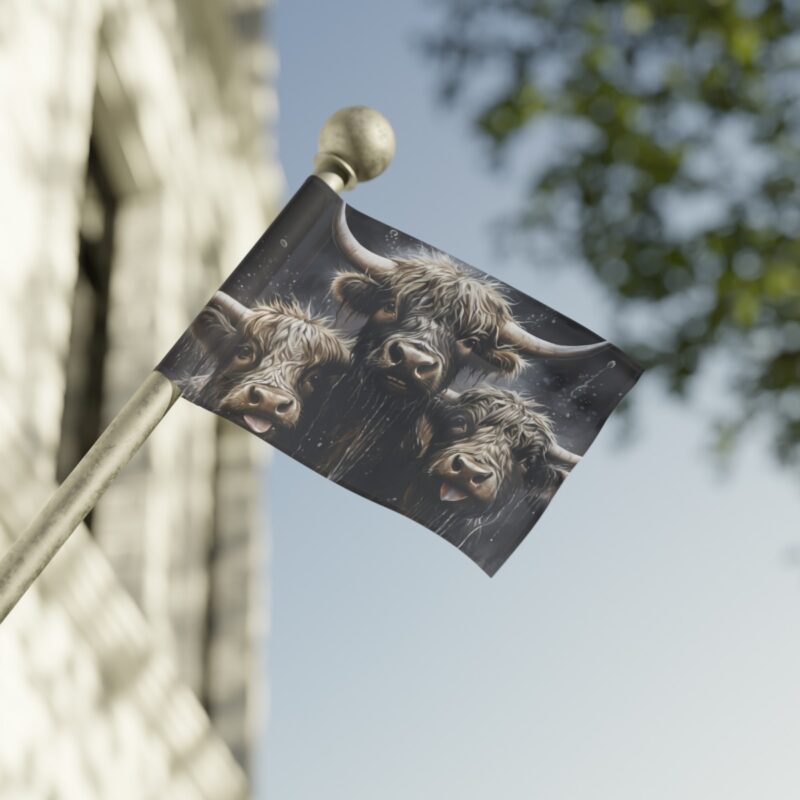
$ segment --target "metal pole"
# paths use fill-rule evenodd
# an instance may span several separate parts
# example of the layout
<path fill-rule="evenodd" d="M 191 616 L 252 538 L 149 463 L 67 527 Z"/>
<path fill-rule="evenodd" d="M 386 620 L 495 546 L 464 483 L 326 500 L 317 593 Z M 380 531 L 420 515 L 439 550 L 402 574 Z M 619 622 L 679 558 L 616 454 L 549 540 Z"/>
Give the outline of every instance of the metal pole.
<path fill-rule="evenodd" d="M 177 386 L 159 372 L 153 371 L 146 379 L 29 525 L 0 560 L 0 623 L 3 620 L 96 503 L 119 472 L 130 460 L 181 394 Z M 340 109 L 325 122 L 320 135 L 314 173 L 337 192 L 352 188 L 359 182 L 370 180 L 383 172 L 392 160 L 395 148 L 394 134 L 387 120 L 377 111 L 363 106 Z"/>

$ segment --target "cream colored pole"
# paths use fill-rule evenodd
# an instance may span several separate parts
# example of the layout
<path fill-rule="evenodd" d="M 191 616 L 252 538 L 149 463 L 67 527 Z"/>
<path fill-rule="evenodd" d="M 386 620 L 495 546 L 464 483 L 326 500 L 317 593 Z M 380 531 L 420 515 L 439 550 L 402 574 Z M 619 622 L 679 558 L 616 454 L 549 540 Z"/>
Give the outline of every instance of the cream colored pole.
<path fill-rule="evenodd" d="M 159 372 L 153 371 L 51 497 L 47 503 L 0 560 L 0 623 L 93 507 L 119 472 L 130 460 L 181 394 L 177 386 Z M 387 120 L 377 111 L 364 107 L 350 107 L 339 110 L 326 121 L 320 135 L 314 173 L 337 192 L 352 188 L 359 182 L 370 180 L 383 172 L 392 160 L 395 149 L 394 133 Z"/>

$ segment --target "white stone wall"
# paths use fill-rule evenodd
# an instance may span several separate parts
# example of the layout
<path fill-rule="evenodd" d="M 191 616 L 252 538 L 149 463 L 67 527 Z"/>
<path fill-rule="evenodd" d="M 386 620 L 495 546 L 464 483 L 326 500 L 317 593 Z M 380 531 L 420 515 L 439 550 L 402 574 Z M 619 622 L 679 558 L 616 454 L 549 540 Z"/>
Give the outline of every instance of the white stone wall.
<path fill-rule="evenodd" d="M 159 646 L 134 602 L 121 588 L 107 561 L 83 528 L 76 533 L 0 628 L 0 710 L 0 796 L 5 800 L 41 800 L 52 798 L 77 798 L 81 800 L 136 799 L 234 800 L 249 796 L 246 776 L 209 721 L 196 697 L 180 677 L 173 661 Z M 44 483 L 26 494 L 25 501 L 4 503 L 0 538 L 4 547 L 51 488 Z M 19 457 L 20 475 L 26 467 L 23 454 Z M 13 452 L 14 436 L 4 439 Z M 1 487 L 7 501 L 8 480 Z"/>
<path fill-rule="evenodd" d="M 109 420 L 174 341 L 216 285 L 244 255 L 276 209 L 282 181 L 265 130 L 274 112 L 271 56 L 256 28 L 261 0 L 1 0 L 0 11 L 0 242 L 0 458 L 0 549 L 17 533 L 52 488 L 59 436 L 78 249 L 77 234 L 90 133 L 110 176 L 118 201 L 110 301 L 110 350 L 106 369 L 105 416 Z M 241 431 L 184 402 L 178 403 L 100 503 L 93 519 L 94 539 L 80 532 L 0 629 L 0 797 L 50 798 L 133 797 L 239 797 L 247 792 L 244 774 L 256 722 L 264 719 L 262 675 L 254 669 L 267 621 L 262 574 L 264 514 L 258 503 L 258 475 L 269 450 Z"/>

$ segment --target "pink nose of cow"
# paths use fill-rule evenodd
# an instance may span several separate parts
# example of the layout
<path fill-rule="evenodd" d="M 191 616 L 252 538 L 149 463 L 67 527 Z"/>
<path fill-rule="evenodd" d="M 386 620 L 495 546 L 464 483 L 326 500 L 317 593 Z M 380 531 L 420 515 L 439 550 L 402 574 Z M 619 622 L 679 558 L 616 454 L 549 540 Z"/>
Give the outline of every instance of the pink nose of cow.
<path fill-rule="evenodd" d="M 449 463 L 447 479 L 461 486 L 475 498 L 483 502 L 489 502 L 494 499 L 497 489 L 497 481 L 495 472 L 490 468 L 464 453 L 453 455 Z"/>
<path fill-rule="evenodd" d="M 442 368 L 439 360 L 412 342 L 395 342 L 390 343 L 386 351 L 387 361 L 402 374 L 414 381 L 430 388 L 435 388 L 439 381 L 442 373 Z"/>
<path fill-rule="evenodd" d="M 257 384 L 252 384 L 246 389 L 246 402 L 253 410 L 259 412 L 287 425 L 296 423 L 300 414 L 300 407 L 296 399 L 286 392 L 275 388 Z"/>

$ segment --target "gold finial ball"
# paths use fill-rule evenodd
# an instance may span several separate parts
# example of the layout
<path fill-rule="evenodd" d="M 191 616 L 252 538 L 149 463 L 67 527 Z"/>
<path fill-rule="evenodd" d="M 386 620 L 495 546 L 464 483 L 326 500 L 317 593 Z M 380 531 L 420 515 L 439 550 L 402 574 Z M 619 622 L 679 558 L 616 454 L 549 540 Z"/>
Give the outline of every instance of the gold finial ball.
<path fill-rule="evenodd" d="M 336 111 L 324 124 L 319 137 L 319 156 L 334 156 L 343 161 L 351 168 L 359 182 L 371 180 L 381 174 L 388 166 L 394 157 L 396 146 L 394 133 L 389 121 L 379 112 L 366 106 L 351 106 Z"/>

